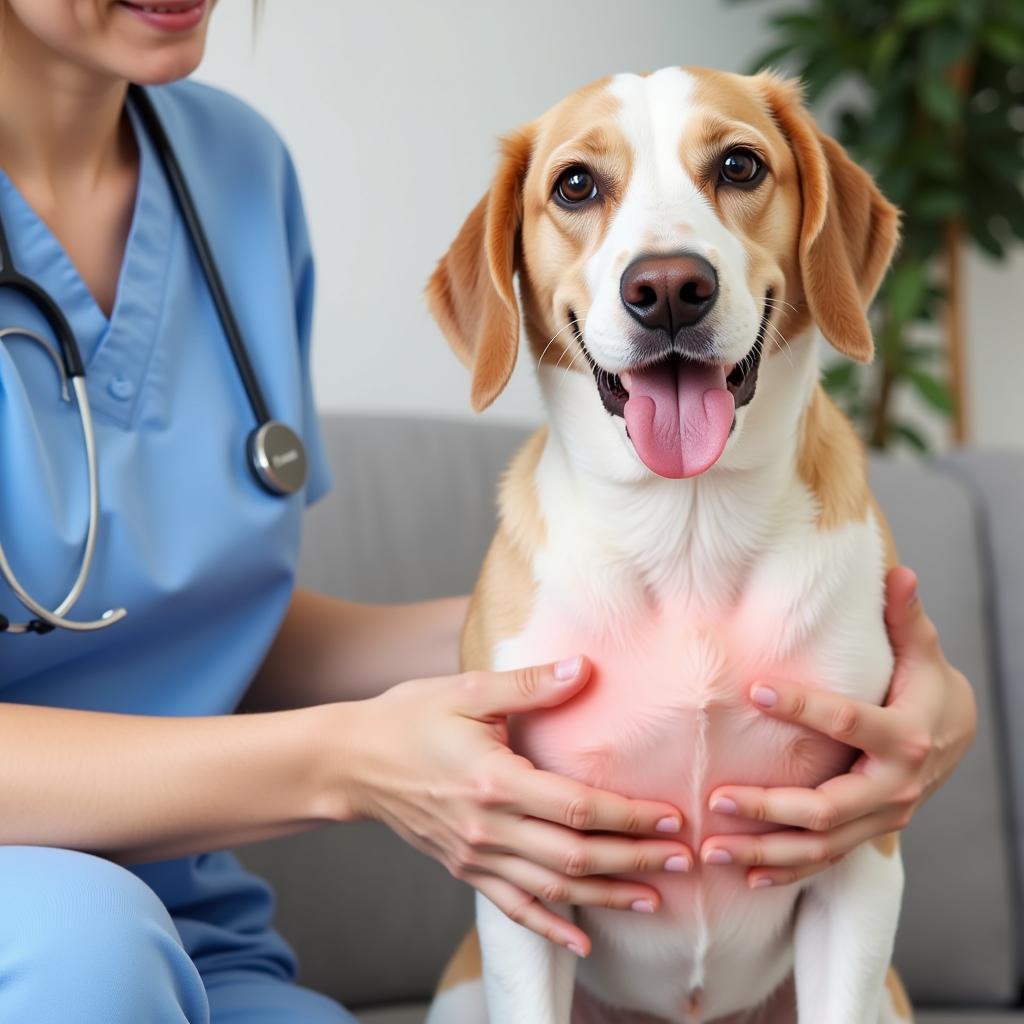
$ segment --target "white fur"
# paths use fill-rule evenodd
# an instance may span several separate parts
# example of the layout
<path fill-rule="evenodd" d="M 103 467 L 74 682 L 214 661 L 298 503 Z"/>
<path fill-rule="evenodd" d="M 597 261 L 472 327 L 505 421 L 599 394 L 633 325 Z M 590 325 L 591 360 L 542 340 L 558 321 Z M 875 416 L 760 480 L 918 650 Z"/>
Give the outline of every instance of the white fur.
<path fill-rule="evenodd" d="M 645 78 L 634 75 L 618 75 L 609 88 L 620 104 L 619 125 L 634 152 L 634 165 L 628 191 L 600 248 L 587 264 L 586 279 L 593 302 L 586 316 L 585 340 L 599 366 L 615 374 L 632 366 L 631 346 L 627 340 L 635 326 L 619 300 L 619 273 L 615 255 L 627 250 L 633 260 L 641 255 L 687 250 L 707 258 L 718 271 L 719 295 L 706 323 L 715 330 L 718 359 L 724 363 L 736 363 L 751 350 L 760 319 L 760 296 L 756 302 L 746 287 L 746 255 L 742 244 L 720 221 L 711 205 L 685 172 L 679 158 L 679 145 L 692 110 L 693 77 L 680 69 L 666 68 Z"/>

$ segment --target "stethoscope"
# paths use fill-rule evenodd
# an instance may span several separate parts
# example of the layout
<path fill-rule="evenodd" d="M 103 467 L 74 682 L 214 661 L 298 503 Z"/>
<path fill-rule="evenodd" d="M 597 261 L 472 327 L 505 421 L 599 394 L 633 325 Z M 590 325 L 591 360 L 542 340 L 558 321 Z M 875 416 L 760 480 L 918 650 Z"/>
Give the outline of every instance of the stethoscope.
<path fill-rule="evenodd" d="M 73 331 L 56 302 L 38 284 L 16 271 L 3 223 L 0 218 L 0 287 L 10 287 L 24 294 L 42 313 L 57 340 L 57 345 L 30 329 L 13 327 L 0 330 L 0 341 L 16 335 L 38 343 L 50 356 L 57 370 L 63 401 L 70 401 L 70 390 L 75 394 L 86 455 L 88 484 L 88 523 L 78 574 L 64 599 L 52 610 L 37 602 L 17 579 L 0 543 L 0 572 L 20 602 L 35 616 L 25 623 L 13 623 L 0 614 L 0 632 L 44 634 L 57 627 L 80 632 L 102 629 L 121 620 L 127 615 L 125 608 L 111 608 L 94 620 L 70 620 L 66 616 L 81 595 L 88 579 L 94 557 L 100 503 L 95 438 L 82 358 Z M 291 428 L 271 417 L 189 190 L 168 137 L 148 95 L 140 86 L 130 85 L 129 96 L 157 152 L 200 263 L 257 424 L 246 440 L 247 460 L 256 479 L 266 492 L 276 496 L 288 496 L 302 489 L 307 476 L 307 459 L 301 439 Z"/>

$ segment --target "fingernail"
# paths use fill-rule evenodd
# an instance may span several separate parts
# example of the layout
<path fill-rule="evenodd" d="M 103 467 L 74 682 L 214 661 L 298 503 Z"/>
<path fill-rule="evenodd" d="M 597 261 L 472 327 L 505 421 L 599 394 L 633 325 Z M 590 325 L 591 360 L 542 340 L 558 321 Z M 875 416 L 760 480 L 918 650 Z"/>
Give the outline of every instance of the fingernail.
<path fill-rule="evenodd" d="M 731 864 L 733 860 L 732 855 L 727 851 L 723 849 L 711 849 L 704 857 L 705 863 L 711 864 L 722 865 Z"/>
<path fill-rule="evenodd" d="M 657 832 L 666 833 L 679 833 L 681 826 L 679 819 L 674 817 L 664 817 L 658 821 L 655 827 Z"/>
<path fill-rule="evenodd" d="M 770 877 L 760 877 L 753 882 L 751 886 L 753 888 L 764 888 L 773 886 L 774 882 Z"/>
<path fill-rule="evenodd" d="M 754 703 L 764 708 L 771 708 L 775 706 L 777 702 L 777 693 L 773 689 L 759 685 L 753 688 L 751 696 Z"/>
<path fill-rule="evenodd" d="M 680 855 L 673 855 L 666 860 L 664 867 L 666 871 L 680 873 L 689 871 L 691 868 L 691 863 L 688 857 Z"/>
<path fill-rule="evenodd" d="M 636 912 L 643 913 L 654 913 L 654 905 L 650 900 L 640 899 L 634 901 L 631 905 L 631 909 Z"/>
<path fill-rule="evenodd" d="M 916 583 L 907 602 L 907 608 L 912 608 L 919 598 L 919 592 Z"/>
<path fill-rule="evenodd" d="M 580 958 L 584 958 L 586 954 L 583 948 L 574 943 L 567 943 L 566 948 Z"/>
<path fill-rule="evenodd" d="M 578 674 L 581 668 L 582 662 L 582 658 L 578 656 L 576 657 L 562 660 L 557 663 L 554 668 L 554 675 L 557 680 L 564 681 L 568 681 L 574 679 Z"/>
<path fill-rule="evenodd" d="M 736 803 L 733 799 L 726 797 L 717 797 L 710 807 L 713 812 L 729 815 L 734 815 L 738 813 L 738 807 Z"/>

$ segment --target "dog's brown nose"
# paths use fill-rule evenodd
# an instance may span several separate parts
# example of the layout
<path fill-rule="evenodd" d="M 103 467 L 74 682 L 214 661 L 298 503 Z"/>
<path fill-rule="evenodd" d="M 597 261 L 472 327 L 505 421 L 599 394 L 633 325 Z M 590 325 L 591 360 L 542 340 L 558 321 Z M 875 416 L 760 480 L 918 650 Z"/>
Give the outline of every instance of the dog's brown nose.
<path fill-rule="evenodd" d="M 717 275 L 712 265 L 703 257 L 690 253 L 682 253 L 671 256 L 645 257 L 636 260 L 625 269 L 620 282 L 620 298 L 631 316 L 645 327 L 665 330 L 671 342 L 680 328 L 697 323 L 714 305 L 718 291 Z"/>

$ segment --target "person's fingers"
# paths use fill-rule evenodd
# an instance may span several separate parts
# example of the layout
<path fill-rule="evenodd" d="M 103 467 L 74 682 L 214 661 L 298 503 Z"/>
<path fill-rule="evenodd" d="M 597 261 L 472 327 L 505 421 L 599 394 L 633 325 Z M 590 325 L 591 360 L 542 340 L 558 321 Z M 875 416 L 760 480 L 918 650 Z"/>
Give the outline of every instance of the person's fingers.
<path fill-rule="evenodd" d="M 589 938 L 579 927 L 555 913 L 533 896 L 503 879 L 490 875 L 479 875 L 472 878 L 473 886 L 513 921 L 558 945 L 563 946 L 578 956 L 584 957 L 589 954 L 591 947 Z"/>
<path fill-rule="evenodd" d="M 456 709 L 466 715 L 483 720 L 502 718 L 508 715 L 561 704 L 583 687 L 590 677 L 591 665 L 588 659 L 578 656 L 555 663 L 500 672 L 470 671 L 457 677 L 454 695 Z"/>
<path fill-rule="evenodd" d="M 752 888 L 762 888 L 791 884 L 802 880 L 828 868 L 838 862 L 861 843 L 868 840 L 877 839 L 886 855 L 891 855 L 893 851 L 889 846 L 894 831 L 884 815 L 876 815 L 868 819 L 863 819 L 863 828 L 856 829 L 850 828 L 847 833 L 837 841 L 838 852 L 825 861 L 814 862 L 799 866 L 778 868 L 766 867 L 752 868 L 747 874 L 747 885 Z"/>
<path fill-rule="evenodd" d="M 851 822 L 825 833 L 817 833 L 800 830 L 783 830 L 756 835 L 726 834 L 707 837 L 701 848 L 700 857 L 705 865 L 738 865 L 760 869 L 817 867 L 822 868 L 840 858 L 862 842 L 893 830 L 893 824 L 889 813 L 879 812 Z M 756 874 L 754 878 L 769 877 L 774 881 L 776 875 L 768 870 Z"/>
<path fill-rule="evenodd" d="M 659 833 L 672 834 L 681 831 L 683 816 L 673 805 L 664 802 L 633 799 L 587 786 L 559 775 L 532 768 L 518 771 L 503 783 L 497 783 L 491 802 L 496 808 L 557 823 L 579 831 L 597 831 L 647 835 Z"/>
<path fill-rule="evenodd" d="M 613 875 L 632 873 L 668 872 L 681 873 L 691 869 L 693 861 L 692 851 L 684 844 L 669 840 L 625 838 L 607 835 L 581 835 L 563 826 L 530 818 L 516 819 L 503 816 L 495 823 L 495 830 L 482 847 L 489 851 L 512 854 L 534 862 L 566 876 Z"/>
<path fill-rule="evenodd" d="M 640 883 L 594 876 L 571 878 L 519 857 L 503 854 L 480 854 L 468 874 L 483 873 L 499 877 L 546 903 L 593 906 L 653 914 L 660 904 L 660 895 L 653 887 Z"/>
<path fill-rule="evenodd" d="M 917 575 L 904 565 L 891 569 L 887 577 L 885 619 L 890 641 L 897 659 L 919 653 L 931 654 L 938 643 L 938 631 L 925 611 L 919 595 Z"/>
<path fill-rule="evenodd" d="M 804 726 L 854 748 L 875 754 L 884 753 L 898 745 L 901 722 L 882 707 L 815 687 L 806 687 L 790 681 L 772 679 L 755 683 L 750 689 L 750 699 L 759 710 L 773 717 Z"/>
<path fill-rule="evenodd" d="M 747 874 L 747 884 L 749 888 L 757 889 L 794 884 L 821 872 L 838 862 L 839 859 L 821 863 L 814 863 L 792 868 L 758 869 L 751 869 Z"/>
<path fill-rule="evenodd" d="M 713 791 L 709 798 L 708 807 L 714 813 L 773 823 L 780 826 L 824 832 L 873 812 L 890 796 L 889 786 L 878 778 L 861 773 L 850 773 L 830 779 L 816 788 L 785 787 L 723 786 Z"/>

